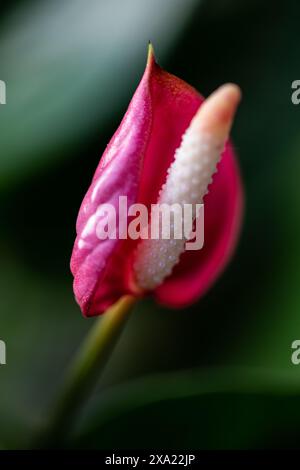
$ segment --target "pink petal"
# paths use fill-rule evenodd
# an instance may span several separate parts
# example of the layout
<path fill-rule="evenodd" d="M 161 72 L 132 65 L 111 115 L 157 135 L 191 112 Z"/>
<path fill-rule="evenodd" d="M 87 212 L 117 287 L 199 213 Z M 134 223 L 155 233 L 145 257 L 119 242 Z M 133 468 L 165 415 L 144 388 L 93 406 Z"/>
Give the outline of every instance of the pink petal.
<path fill-rule="evenodd" d="M 76 226 L 77 236 L 74 246 L 71 261 L 71 270 L 74 276 L 74 293 L 84 315 L 89 316 L 102 313 L 126 291 L 124 271 L 125 261 L 122 254 L 127 252 L 126 247 L 128 241 L 115 239 L 99 240 L 96 234 L 96 226 L 100 219 L 97 215 L 97 209 L 100 204 L 109 203 L 114 205 L 118 215 L 118 206 L 119 196 L 127 196 L 129 205 L 134 203 L 137 199 L 142 164 L 150 133 L 151 121 L 151 105 L 149 87 L 149 78 L 150 68 L 148 67 L 124 117 L 118 129 L 111 140 L 101 159 L 89 189 L 80 208 Z M 84 244 L 80 239 L 86 232 L 91 216 L 95 219 L 89 235 L 84 238 Z"/>
<path fill-rule="evenodd" d="M 176 77 L 165 72 L 155 63 L 154 56 L 150 54 L 146 69 L 125 116 L 101 159 L 90 187 L 81 206 L 77 222 L 77 235 L 71 261 L 71 269 L 74 276 L 74 293 L 84 315 L 89 316 L 101 314 L 124 294 L 137 292 L 136 286 L 132 283 L 132 261 L 136 243 L 129 240 L 99 240 L 94 230 L 98 220 L 97 209 L 100 204 L 107 203 L 114 204 L 117 211 L 119 196 L 128 196 L 128 205 L 139 201 L 149 206 L 157 201 L 158 192 L 165 180 L 167 170 L 174 157 L 175 150 L 179 145 L 183 134 L 203 99 L 195 89 Z M 205 233 L 206 239 L 205 246 L 200 252 L 188 252 L 183 255 L 180 264 L 169 279 L 155 291 L 155 295 L 160 302 L 170 306 L 180 306 L 191 302 L 204 293 L 222 269 L 232 250 L 236 239 L 241 209 L 241 187 L 237 166 L 230 147 L 226 152 L 205 202 Z M 79 239 L 84 235 L 84 243 Z M 90 221 L 94 218 L 94 226 Z"/>

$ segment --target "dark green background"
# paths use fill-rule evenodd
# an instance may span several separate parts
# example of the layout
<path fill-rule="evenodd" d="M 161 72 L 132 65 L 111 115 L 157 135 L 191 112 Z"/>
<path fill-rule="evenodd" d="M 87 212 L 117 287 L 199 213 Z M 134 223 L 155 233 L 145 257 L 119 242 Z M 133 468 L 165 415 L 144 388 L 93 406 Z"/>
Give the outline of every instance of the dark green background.
<path fill-rule="evenodd" d="M 148 39 L 152 39 L 160 65 L 193 85 L 205 96 L 223 82 L 232 81 L 241 85 L 243 96 L 233 133 L 245 185 L 246 211 L 240 243 L 230 266 L 207 295 L 191 308 L 180 311 L 169 311 L 148 300 L 138 304 L 94 394 L 78 420 L 71 439 L 64 445 L 79 448 L 265 448 L 297 447 L 299 438 L 300 400 L 300 367 L 291 364 L 291 342 L 300 338 L 300 189 L 300 107 L 291 103 L 291 82 L 300 78 L 300 3 L 296 1 L 220 0 L 179 0 L 151 1 L 141 0 L 33 2 L 19 0 L 0 5 L 0 78 L 7 82 L 7 106 L 0 106 L 0 209 L 1 225 L 0 248 L 0 338 L 7 343 L 7 365 L 0 367 L 0 449 L 26 447 L 43 421 L 45 411 L 63 377 L 66 366 L 93 321 L 83 319 L 73 299 L 69 260 L 75 233 L 75 222 L 79 206 L 103 150 L 118 124 L 143 71 Z"/>

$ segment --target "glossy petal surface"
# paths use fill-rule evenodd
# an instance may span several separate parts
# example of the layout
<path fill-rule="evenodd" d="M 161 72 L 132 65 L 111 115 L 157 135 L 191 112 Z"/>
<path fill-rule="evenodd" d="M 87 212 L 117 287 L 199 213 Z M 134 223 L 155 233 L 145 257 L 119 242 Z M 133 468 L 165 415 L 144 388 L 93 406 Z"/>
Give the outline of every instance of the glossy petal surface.
<path fill-rule="evenodd" d="M 138 292 L 132 281 L 132 268 L 133 254 L 137 242 L 115 239 L 99 240 L 96 234 L 96 227 L 101 219 L 98 209 L 100 204 L 109 203 L 114 205 L 118 214 L 119 196 L 127 196 L 129 205 L 135 202 L 140 202 L 149 205 L 157 202 L 158 193 L 166 178 L 167 171 L 173 159 L 176 148 L 180 145 L 181 137 L 203 100 L 196 90 L 178 78 L 162 70 L 155 62 L 153 54 L 150 52 L 146 70 L 124 117 L 101 159 L 89 189 L 80 208 L 77 223 L 77 235 L 71 261 L 71 269 L 74 276 L 74 293 L 84 315 L 89 316 L 101 314 L 124 294 Z M 228 145 L 209 191 L 205 199 L 205 247 L 200 251 L 186 252 L 170 277 L 154 291 L 155 298 L 167 306 L 178 307 L 191 303 L 201 296 L 210 286 L 224 267 L 234 246 L 240 221 L 242 194 L 239 174 L 232 148 Z"/>

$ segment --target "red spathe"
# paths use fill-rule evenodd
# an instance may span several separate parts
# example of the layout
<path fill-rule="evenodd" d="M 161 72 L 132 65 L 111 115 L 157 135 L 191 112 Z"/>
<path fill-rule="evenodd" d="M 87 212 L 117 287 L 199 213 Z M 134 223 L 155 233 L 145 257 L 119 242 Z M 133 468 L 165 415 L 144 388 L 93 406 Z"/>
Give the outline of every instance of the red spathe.
<path fill-rule="evenodd" d="M 71 261 L 71 269 L 74 276 L 74 295 L 84 315 L 89 316 L 99 315 L 125 294 L 138 292 L 132 282 L 132 260 L 137 241 L 113 239 L 100 240 L 96 235 L 97 222 L 101 216 L 97 214 L 98 207 L 105 203 L 114 204 L 118 216 L 119 196 L 127 196 L 128 206 L 137 202 L 149 205 L 157 202 L 158 192 L 165 181 L 168 169 L 174 158 L 175 149 L 179 147 L 182 136 L 199 107 L 204 100 L 196 90 L 183 81 L 161 69 L 156 63 L 151 50 L 145 72 L 126 113 L 118 129 L 111 140 L 100 161 L 89 189 L 82 203 L 77 220 L 77 236 L 74 246 Z M 213 181 L 205 198 L 205 242 L 202 250 L 185 252 L 171 275 L 152 293 L 159 302 L 169 307 L 182 307 L 195 301 L 207 291 L 224 268 L 236 244 L 240 226 L 243 202 L 242 187 L 238 168 L 231 145 L 227 144 Z M 80 238 L 85 240 L 78 245 Z"/>

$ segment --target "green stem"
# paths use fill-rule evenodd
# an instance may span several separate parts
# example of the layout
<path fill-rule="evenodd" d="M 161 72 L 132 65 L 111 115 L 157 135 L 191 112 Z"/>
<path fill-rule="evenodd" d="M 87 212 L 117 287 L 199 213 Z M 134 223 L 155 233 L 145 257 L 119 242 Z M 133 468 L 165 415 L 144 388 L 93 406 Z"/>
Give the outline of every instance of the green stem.
<path fill-rule="evenodd" d="M 129 312 L 135 302 L 135 298 L 131 296 L 125 296 L 111 307 L 103 316 L 98 319 L 83 343 L 71 366 L 63 387 L 50 417 L 48 425 L 39 440 L 38 447 L 54 447 L 58 446 L 66 436 L 77 414 L 86 400 L 87 400 L 91 391 L 98 380 L 101 372 L 106 364 L 126 322 Z"/>

